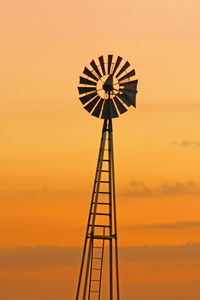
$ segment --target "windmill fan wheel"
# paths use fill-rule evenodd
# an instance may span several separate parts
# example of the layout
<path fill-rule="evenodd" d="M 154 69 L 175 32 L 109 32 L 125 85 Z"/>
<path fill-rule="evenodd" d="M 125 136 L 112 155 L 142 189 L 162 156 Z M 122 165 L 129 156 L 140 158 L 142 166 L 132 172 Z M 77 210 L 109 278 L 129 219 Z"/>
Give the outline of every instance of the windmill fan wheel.
<path fill-rule="evenodd" d="M 98 65 L 93 59 L 90 63 L 90 68 L 85 67 L 83 71 L 83 76 L 80 76 L 80 85 L 78 89 L 80 96 L 79 98 L 85 109 L 94 116 L 98 118 L 106 119 L 115 118 L 127 111 L 128 107 L 132 106 L 136 107 L 136 102 L 137 84 L 138 80 L 132 80 L 132 78 L 135 74 L 135 69 L 129 69 L 130 65 L 128 61 L 123 62 L 122 56 L 121 58 L 119 55 L 115 61 L 113 61 L 113 55 L 108 55 L 106 62 L 103 56 L 98 57 Z"/>

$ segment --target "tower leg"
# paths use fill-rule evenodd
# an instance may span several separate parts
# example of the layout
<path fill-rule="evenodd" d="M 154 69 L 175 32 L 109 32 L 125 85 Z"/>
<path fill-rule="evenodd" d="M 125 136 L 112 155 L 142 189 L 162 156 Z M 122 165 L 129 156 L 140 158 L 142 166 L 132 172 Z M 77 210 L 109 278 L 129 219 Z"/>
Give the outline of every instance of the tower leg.
<path fill-rule="evenodd" d="M 112 188 L 113 184 L 112 183 L 113 179 L 112 168 L 112 119 L 109 119 L 108 128 L 108 142 L 109 148 L 108 146 L 109 152 L 109 171 L 110 169 L 109 178 L 110 183 L 109 185 L 109 189 L 110 195 L 109 193 L 110 203 L 110 235 L 112 235 L 113 231 L 112 210 L 113 202 L 112 204 L 113 197 Z M 109 255 L 110 273 L 110 300 L 114 299 L 113 298 L 113 258 L 112 243 L 112 239 L 110 239 L 109 244 Z"/>
<path fill-rule="evenodd" d="M 112 169 L 111 167 L 112 173 L 112 183 L 113 201 L 113 218 L 114 224 L 115 242 L 115 259 L 116 277 L 116 282 L 117 296 L 117 300 L 121 299 L 120 298 L 119 287 L 119 276 L 118 257 L 118 251 L 117 232 L 117 227 L 116 208 L 116 203 L 115 186 L 115 182 L 114 163 L 114 158 L 113 141 L 113 137 L 112 124 L 111 122 L 110 129 L 110 136 L 111 134 L 110 143 L 111 155 Z"/>

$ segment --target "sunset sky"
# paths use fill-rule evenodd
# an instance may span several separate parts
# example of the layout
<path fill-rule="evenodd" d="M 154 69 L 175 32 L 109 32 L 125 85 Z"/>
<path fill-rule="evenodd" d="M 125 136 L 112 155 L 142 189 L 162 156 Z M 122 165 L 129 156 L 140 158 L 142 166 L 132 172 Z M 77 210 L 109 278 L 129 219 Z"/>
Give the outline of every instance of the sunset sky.
<path fill-rule="evenodd" d="M 0 120 L 0 154 L 0 299 L 5 300 L 74 300 L 75 296 L 81 255 L 100 140 L 102 121 L 91 116 L 83 109 L 78 97 L 79 76 L 92 59 L 97 59 L 100 55 L 115 54 L 127 59 L 135 69 L 138 82 L 137 109 L 132 108 L 118 119 L 113 121 L 116 180 L 118 230 L 120 262 L 120 279 L 121 299 L 132 300 L 200 300 L 200 96 L 200 33 L 200 0 L 122 0 L 84 0 L 49 0 L 6 0 L 1 3 L 0 18 L 1 45 L 0 50 L 0 96 L 1 101 Z"/>

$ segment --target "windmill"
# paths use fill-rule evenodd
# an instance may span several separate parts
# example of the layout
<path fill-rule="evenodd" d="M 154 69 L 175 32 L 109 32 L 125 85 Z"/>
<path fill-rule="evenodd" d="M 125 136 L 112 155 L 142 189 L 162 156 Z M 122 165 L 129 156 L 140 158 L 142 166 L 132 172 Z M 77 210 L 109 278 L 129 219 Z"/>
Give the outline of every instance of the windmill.
<path fill-rule="evenodd" d="M 113 300 L 115 294 L 117 300 L 119 300 L 119 282 L 118 259 L 117 231 L 114 169 L 112 118 L 117 118 L 121 114 L 126 112 L 128 107 L 132 106 L 136 107 L 137 80 L 131 80 L 135 73 L 134 69 L 129 70 L 130 65 L 128 61 L 123 62 L 123 59 L 119 56 L 113 61 L 113 55 L 108 55 L 105 62 L 103 55 L 98 58 L 98 63 L 92 60 L 89 68 L 85 67 L 83 71 L 84 76 L 80 76 L 80 85 L 78 89 L 80 96 L 80 100 L 84 108 L 93 116 L 104 119 L 98 159 L 91 201 L 83 251 L 79 278 L 76 296 L 76 300 L 90 300 L 101 299 L 102 279 L 105 253 L 106 249 L 108 253 L 109 267 L 108 275 L 109 295 L 108 299 Z"/>

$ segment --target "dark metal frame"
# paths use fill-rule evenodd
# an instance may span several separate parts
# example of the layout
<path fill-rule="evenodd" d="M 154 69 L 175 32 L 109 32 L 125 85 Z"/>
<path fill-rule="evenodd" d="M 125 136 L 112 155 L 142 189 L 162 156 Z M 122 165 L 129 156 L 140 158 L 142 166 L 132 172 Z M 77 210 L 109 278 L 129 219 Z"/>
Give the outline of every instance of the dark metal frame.
<path fill-rule="evenodd" d="M 117 231 L 116 214 L 115 184 L 114 171 L 113 140 L 112 119 L 110 118 L 104 120 L 99 153 L 96 172 L 88 220 L 82 258 L 77 290 L 76 296 L 76 300 L 82 299 L 83 300 L 91 300 L 96 299 L 100 300 L 101 295 L 103 263 L 106 241 L 108 241 L 109 269 L 109 283 L 110 287 L 109 296 L 110 300 L 114 300 L 114 295 L 113 286 L 114 278 L 113 253 L 115 257 L 115 261 L 116 299 L 119 300 L 119 282 L 118 259 Z M 96 257 L 97 249 L 99 250 L 100 255 Z M 95 272 L 100 275 L 97 277 L 93 276 Z M 101 195 L 105 196 L 103 200 L 100 199 Z M 110 94 L 106 102 L 110 100 Z M 106 181 L 104 178 L 106 173 L 107 175 Z M 94 290 L 93 285 L 97 288 Z M 97 264 L 98 268 L 94 266 Z"/>

